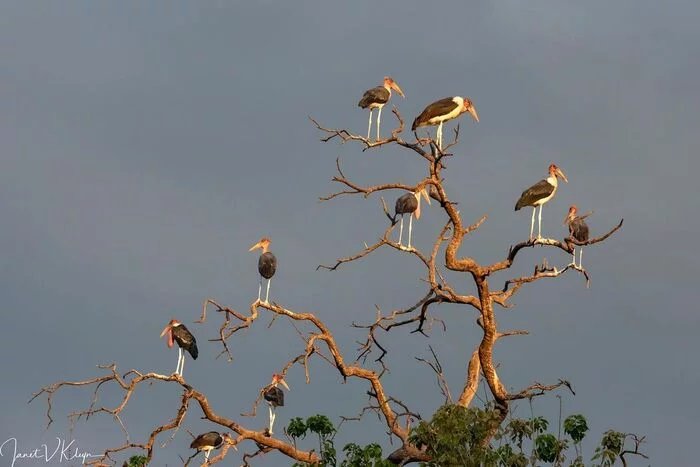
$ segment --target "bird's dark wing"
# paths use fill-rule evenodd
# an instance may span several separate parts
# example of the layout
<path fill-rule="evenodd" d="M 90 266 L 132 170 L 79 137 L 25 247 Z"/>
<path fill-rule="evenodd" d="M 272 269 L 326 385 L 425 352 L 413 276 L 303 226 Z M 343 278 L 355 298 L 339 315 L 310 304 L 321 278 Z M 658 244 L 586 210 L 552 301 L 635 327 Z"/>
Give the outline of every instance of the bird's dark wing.
<path fill-rule="evenodd" d="M 275 256 L 269 252 L 261 254 L 259 259 L 258 266 L 259 273 L 266 279 L 270 279 L 275 274 L 277 265 L 277 260 Z"/>
<path fill-rule="evenodd" d="M 207 446 L 218 447 L 223 443 L 223 437 L 217 432 L 214 431 L 206 433 L 200 435 L 191 443 L 190 448 L 195 449 L 200 449 Z"/>
<path fill-rule="evenodd" d="M 276 406 L 284 406 L 284 392 L 278 387 L 272 387 L 264 392 L 264 399 L 269 402 Z"/>
<path fill-rule="evenodd" d="M 191 354 L 192 358 L 196 360 L 198 356 L 198 350 L 196 340 L 192 334 L 183 324 L 177 326 L 172 329 L 173 337 L 176 342 L 178 346 L 186 350 Z"/>
<path fill-rule="evenodd" d="M 527 206 L 533 206 L 535 202 L 552 194 L 555 188 L 554 186 L 549 183 L 545 178 L 534 185 L 522 192 L 522 194 L 515 207 L 515 211 Z"/>
<path fill-rule="evenodd" d="M 453 97 L 447 97 L 434 102 L 427 106 L 419 116 L 413 121 L 412 130 L 414 130 L 418 127 L 428 125 L 429 120 L 437 116 L 446 114 L 454 110 L 458 104 L 454 102 Z"/>
<path fill-rule="evenodd" d="M 414 212 L 417 208 L 418 204 L 417 200 L 414 194 L 410 193 L 406 193 L 397 199 L 395 206 L 395 215 L 410 213 Z"/>
<path fill-rule="evenodd" d="M 572 237 L 581 242 L 587 241 L 589 238 L 589 229 L 587 225 L 581 217 L 576 217 L 569 225 L 569 231 Z"/>
<path fill-rule="evenodd" d="M 357 105 L 362 108 L 366 108 L 373 104 L 386 104 L 390 97 L 390 93 L 387 89 L 382 86 L 380 86 L 373 88 L 366 91 Z"/>

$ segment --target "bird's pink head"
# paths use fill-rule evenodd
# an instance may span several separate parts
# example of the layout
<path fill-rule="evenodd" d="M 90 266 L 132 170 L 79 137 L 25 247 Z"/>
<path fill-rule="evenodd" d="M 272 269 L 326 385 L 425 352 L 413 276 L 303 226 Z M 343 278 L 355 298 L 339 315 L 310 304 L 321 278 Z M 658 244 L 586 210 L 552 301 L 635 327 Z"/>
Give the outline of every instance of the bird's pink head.
<path fill-rule="evenodd" d="M 385 88 L 394 90 L 400 95 L 405 98 L 405 96 L 403 92 L 397 83 L 389 76 L 385 76 L 383 81 L 384 85 Z"/>
<path fill-rule="evenodd" d="M 275 387 L 279 384 L 283 385 L 287 390 L 291 390 L 287 384 L 282 375 L 275 373 L 272 376 L 272 380 L 271 385 Z"/>
<path fill-rule="evenodd" d="M 263 237 L 260 241 L 253 245 L 248 251 L 252 251 L 259 248 L 262 249 L 263 253 L 267 252 L 269 250 L 269 246 L 271 242 L 270 238 L 266 237 Z"/>
<path fill-rule="evenodd" d="M 549 172 L 550 176 L 555 177 L 557 177 L 568 183 L 568 179 L 564 173 L 558 166 L 553 163 L 549 165 Z"/>
<path fill-rule="evenodd" d="M 167 344 L 169 348 L 173 347 L 174 343 L 172 331 L 173 328 L 178 326 L 182 323 L 175 319 L 172 319 L 166 326 L 163 330 L 160 335 L 161 338 L 167 334 L 168 337 Z"/>
<path fill-rule="evenodd" d="M 479 117 L 476 109 L 472 102 L 469 98 L 465 97 L 464 99 L 463 97 L 463 102 L 462 113 L 467 112 L 469 112 L 472 116 L 475 121 L 479 122 Z"/>

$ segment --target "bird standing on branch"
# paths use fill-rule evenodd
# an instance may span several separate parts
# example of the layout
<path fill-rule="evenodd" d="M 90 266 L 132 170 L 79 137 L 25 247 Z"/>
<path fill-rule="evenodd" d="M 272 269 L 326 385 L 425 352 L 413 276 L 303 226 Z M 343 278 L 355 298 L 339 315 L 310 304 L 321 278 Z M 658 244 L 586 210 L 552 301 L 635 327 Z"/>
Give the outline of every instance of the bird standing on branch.
<path fill-rule="evenodd" d="M 211 450 L 218 449 L 224 444 L 224 439 L 222 435 L 215 431 L 211 431 L 200 435 L 193 440 L 189 448 L 195 449 L 199 452 L 205 452 L 205 462 L 208 461 Z"/>
<path fill-rule="evenodd" d="M 184 368 L 184 363 L 185 357 L 183 353 L 183 349 L 189 352 L 193 359 L 196 360 L 198 356 L 198 350 L 196 340 L 192 334 L 182 323 L 173 318 L 163 330 L 160 335 L 161 339 L 166 333 L 168 337 L 167 344 L 169 348 L 173 347 L 174 343 L 177 343 L 179 348 L 179 354 L 175 374 L 182 376 Z"/>
<path fill-rule="evenodd" d="M 515 212 L 524 207 L 529 206 L 533 207 L 529 240 L 533 239 L 535 212 L 539 205 L 538 239 L 542 238 L 541 234 L 542 206 L 553 198 L 556 193 L 558 185 L 558 177 L 568 183 L 568 179 L 560 168 L 552 163 L 549 167 L 549 176 L 522 192 L 521 196 L 515 206 Z"/>
<path fill-rule="evenodd" d="M 369 141 L 372 121 L 372 111 L 374 108 L 378 108 L 377 121 L 377 140 L 380 140 L 380 121 L 382 108 L 389 100 L 391 96 L 391 90 L 393 89 L 400 95 L 405 98 L 404 93 L 395 81 L 390 76 L 384 77 L 383 85 L 367 90 L 363 95 L 357 106 L 365 109 L 369 108 L 369 117 L 367 137 Z"/>
<path fill-rule="evenodd" d="M 271 279 L 275 274 L 277 266 L 277 260 L 274 254 L 268 251 L 271 241 L 269 238 L 265 237 L 251 247 L 248 251 L 252 251 L 259 248 L 263 250 L 259 258 L 258 265 L 258 269 L 260 276 L 258 298 L 259 302 L 261 298 L 262 280 L 263 278 L 267 279 L 267 288 L 265 301 L 262 303 L 268 304 Z"/>
<path fill-rule="evenodd" d="M 418 127 L 439 125 L 437 130 L 436 141 L 439 149 L 442 150 L 443 123 L 456 118 L 465 112 L 469 112 L 475 121 L 479 123 L 479 117 L 476 109 L 469 98 L 457 96 L 453 97 L 447 97 L 432 103 L 426 107 L 423 111 L 414 121 L 412 125 L 412 131 L 415 131 Z"/>
<path fill-rule="evenodd" d="M 284 392 L 277 386 L 280 384 L 284 386 L 287 390 L 291 390 L 282 376 L 276 373 L 272 375 L 272 380 L 269 388 L 266 389 L 263 394 L 264 398 L 268 403 L 269 407 L 269 434 L 273 435 L 273 426 L 276 416 L 275 411 L 276 407 L 284 406 Z"/>
<path fill-rule="evenodd" d="M 408 248 L 409 250 L 411 247 L 412 229 L 412 217 L 419 219 L 421 214 L 420 204 L 421 200 L 421 196 L 425 198 L 426 202 L 430 205 L 430 198 L 426 189 L 427 185 L 425 184 L 420 184 L 413 193 L 407 193 L 398 198 L 395 205 L 395 214 L 393 220 L 395 222 L 397 216 L 401 215 L 400 225 L 399 244 L 402 248 L 402 238 L 404 215 L 409 213 L 409 221 Z"/>
<path fill-rule="evenodd" d="M 580 216 L 577 215 L 578 210 L 575 204 L 569 207 L 568 213 L 563 224 L 568 225 L 569 232 L 571 237 L 580 242 L 586 242 L 589 238 L 589 229 L 584 219 L 589 216 L 592 212 L 587 213 Z M 579 262 L 578 267 L 582 268 L 582 256 L 583 246 L 579 246 Z M 574 246 L 572 254 L 573 255 L 572 262 L 576 268 L 576 247 Z"/>

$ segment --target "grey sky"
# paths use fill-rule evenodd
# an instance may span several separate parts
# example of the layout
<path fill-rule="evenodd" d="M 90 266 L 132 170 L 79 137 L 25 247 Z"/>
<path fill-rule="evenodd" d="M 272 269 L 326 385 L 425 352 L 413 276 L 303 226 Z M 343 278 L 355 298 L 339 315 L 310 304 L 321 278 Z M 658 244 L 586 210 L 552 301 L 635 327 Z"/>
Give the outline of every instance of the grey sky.
<path fill-rule="evenodd" d="M 270 298 L 296 311 L 314 311 L 331 326 L 349 359 L 362 335 L 348 328 L 351 321 L 370 321 L 375 303 L 386 310 L 412 305 L 424 292 L 423 271 L 410 256 L 384 251 L 333 273 L 314 271 L 316 265 L 353 252 L 376 239 L 387 223 L 376 198 L 317 203 L 317 197 L 331 191 L 336 157 L 341 156 L 346 173 L 359 183 L 414 182 L 424 174 L 421 162 L 408 153 L 388 148 L 362 153 L 359 146 L 319 143 L 308 114 L 329 125 L 365 132 L 368 115 L 356 106 L 361 93 L 391 73 L 407 95 L 393 100 L 408 122 L 431 101 L 454 94 L 471 96 L 482 120 L 461 119 L 462 143 L 448 167 L 446 185 L 467 221 L 488 213 L 490 219 L 461 248 L 481 261 L 495 261 L 528 233 L 530 212 L 512 212 L 519 192 L 545 175 L 547 164 L 555 160 L 571 179 L 543 211 L 543 231 L 563 237 L 562 220 L 570 203 L 595 212 L 589 223 L 594 234 L 606 230 L 624 216 L 626 225 L 614 239 L 585 251 L 584 262 L 593 276 L 590 290 L 574 275 L 528 287 L 517 296 L 515 309 L 497 312 L 503 329 L 526 328 L 533 334 L 502 341 L 496 348 L 501 378 L 509 388 L 566 378 L 573 382 L 578 396 L 564 398 L 564 413 L 584 412 L 592 429 L 588 449 L 607 427 L 646 434 L 653 465 L 693 465 L 697 409 L 686 393 L 700 383 L 694 233 L 698 231 L 698 74 L 700 5 L 682 1 L 494 2 L 483 4 L 406 2 L 89 2 L 6 2 L 0 5 L 0 137 L 3 143 L 0 176 L 0 294 L 5 311 L 1 342 L 0 442 L 15 436 L 27 450 L 69 433 L 64 414 L 89 403 L 89 391 L 63 391 L 55 401 L 56 423 L 45 432 L 45 402 L 25 403 L 35 389 L 59 379 L 98 376 L 95 364 L 116 362 L 120 368 L 172 372 L 177 356 L 157 335 L 171 317 L 193 322 L 206 296 L 243 311 L 256 296 L 257 256 L 246 249 L 263 235 L 270 235 L 280 262 Z M 301 349 L 297 334 L 280 320 L 268 331 L 266 319 L 231 342 L 236 361 L 213 360 L 220 349 L 209 342 L 219 322 L 190 326 L 200 342 L 200 361 L 185 363 L 185 376 L 223 414 L 234 417 L 246 409 L 273 372 Z M 453 391 L 463 382 L 467 358 L 480 339 L 471 309 L 443 306 L 431 311 L 448 322 L 447 333 L 435 332 L 430 340 L 401 330 L 383 339 L 391 348 L 386 389 L 428 418 L 441 402 L 432 374 L 412 361 L 432 344 L 441 356 Z M 365 404 L 363 383 L 342 384 L 339 375 L 316 362 L 308 387 L 299 368 L 287 377 L 292 390 L 276 424 L 311 414 L 353 415 Z M 166 386 L 141 389 L 124 418 L 134 440 L 173 416 L 181 391 Z M 97 452 L 123 442 L 116 424 L 103 417 L 80 425 L 74 434 L 82 450 Z M 383 425 L 372 419 L 345 427 L 338 441 L 385 442 Z M 418 247 L 426 247 L 444 221 L 441 211 L 429 208 L 413 230 Z M 528 271 L 545 255 L 556 265 L 569 261 L 563 253 L 538 249 L 523 253 L 511 274 Z M 166 449 L 156 451 L 155 465 L 176 465 L 189 450 L 185 431 Z M 556 416 L 558 400 L 553 396 L 535 402 L 537 414 Z M 194 432 L 210 429 L 194 407 L 186 424 Z M 253 419 L 239 418 L 246 427 L 264 427 L 266 410 Z M 387 133 L 395 122 L 386 111 L 381 125 Z M 258 465 L 287 464 L 272 454 Z M 450 274 L 455 285 L 465 280 Z"/>

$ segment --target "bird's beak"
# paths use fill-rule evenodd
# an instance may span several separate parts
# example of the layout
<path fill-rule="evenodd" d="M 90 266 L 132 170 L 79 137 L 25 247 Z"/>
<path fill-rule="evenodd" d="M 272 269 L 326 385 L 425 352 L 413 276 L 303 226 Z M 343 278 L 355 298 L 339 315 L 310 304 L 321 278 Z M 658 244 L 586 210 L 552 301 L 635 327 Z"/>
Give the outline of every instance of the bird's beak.
<path fill-rule="evenodd" d="M 564 220 L 563 226 L 564 224 L 564 226 L 568 225 L 573 218 L 573 217 L 572 213 L 568 213 Z"/>
<path fill-rule="evenodd" d="M 475 121 L 479 122 L 479 117 L 476 109 L 475 106 L 471 105 L 468 109 L 468 112 L 471 114 Z"/>
<path fill-rule="evenodd" d="M 421 191 L 421 195 L 425 198 L 426 202 L 430 205 L 431 204 L 430 197 L 427 190 L 427 187 L 424 187 Z"/>
<path fill-rule="evenodd" d="M 173 341 L 172 332 L 172 327 L 169 323 L 163 330 L 160 335 L 160 338 L 167 334 L 168 336 L 168 341 L 167 343 L 169 348 L 172 348 L 174 343 Z"/>
<path fill-rule="evenodd" d="M 279 383 L 285 387 L 289 392 L 290 390 L 290 389 L 288 385 L 284 379 L 280 379 Z"/>
<path fill-rule="evenodd" d="M 261 242 L 258 242 L 252 246 L 249 250 L 250 251 L 252 251 L 258 248 L 260 248 L 262 247 Z"/>
<path fill-rule="evenodd" d="M 403 92 L 399 86 L 394 81 L 391 85 L 391 86 L 401 97 L 405 98 L 405 96 Z"/>
<path fill-rule="evenodd" d="M 562 170 L 558 168 L 557 169 L 557 173 L 564 181 L 568 183 L 568 180 L 566 176 Z"/>

